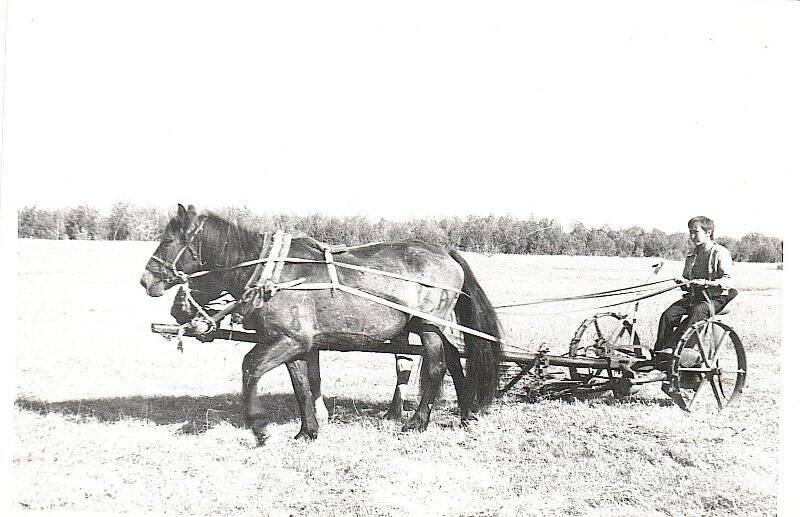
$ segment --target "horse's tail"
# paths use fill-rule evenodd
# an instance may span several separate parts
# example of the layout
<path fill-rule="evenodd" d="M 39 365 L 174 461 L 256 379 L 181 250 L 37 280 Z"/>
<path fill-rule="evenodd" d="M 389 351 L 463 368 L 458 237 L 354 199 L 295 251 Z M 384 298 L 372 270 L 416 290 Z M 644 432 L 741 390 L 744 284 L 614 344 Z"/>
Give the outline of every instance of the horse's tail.
<path fill-rule="evenodd" d="M 496 396 L 498 384 L 498 368 L 502 353 L 500 343 L 464 333 L 466 364 L 466 380 L 471 392 L 476 394 L 478 407 L 490 404 Z M 499 320 L 493 307 L 470 267 L 462 255 L 455 250 L 451 250 L 449 254 L 464 270 L 464 283 L 462 290 L 467 295 L 458 298 L 455 308 L 456 318 L 461 325 L 501 339 L 502 331 Z"/>

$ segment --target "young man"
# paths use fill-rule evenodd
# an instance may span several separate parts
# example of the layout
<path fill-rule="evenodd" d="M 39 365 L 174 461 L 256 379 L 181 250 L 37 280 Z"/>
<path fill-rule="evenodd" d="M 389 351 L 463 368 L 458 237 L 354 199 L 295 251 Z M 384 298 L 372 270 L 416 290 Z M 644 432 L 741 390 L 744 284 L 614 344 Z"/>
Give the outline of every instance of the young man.
<path fill-rule="evenodd" d="M 665 310 L 660 319 L 657 338 L 654 351 L 673 348 L 682 332 L 692 324 L 711 316 L 704 292 L 713 305 L 715 314 L 720 311 L 729 300 L 731 284 L 732 260 L 730 252 L 723 246 L 714 241 L 714 222 L 707 217 L 697 216 L 689 220 L 688 224 L 690 240 L 694 246 L 693 250 L 686 258 L 683 276 L 689 283 L 680 287 L 687 293 Z"/>

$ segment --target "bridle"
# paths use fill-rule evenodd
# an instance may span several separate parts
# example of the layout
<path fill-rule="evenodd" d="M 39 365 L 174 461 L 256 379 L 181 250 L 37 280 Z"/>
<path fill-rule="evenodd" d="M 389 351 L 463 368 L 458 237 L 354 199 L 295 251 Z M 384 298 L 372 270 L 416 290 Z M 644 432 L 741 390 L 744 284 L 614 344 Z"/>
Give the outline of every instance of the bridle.
<path fill-rule="evenodd" d="M 183 300 L 184 308 L 187 312 L 189 308 L 187 304 L 193 305 L 197 310 L 197 315 L 208 327 L 209 331 L 216 329 L 216 322 L 191 295 L 191 288 L 188 281 L 195 276 L 200 276 L 207 272 L 199 272 L 202 274 L 189 274 L 179 269 L 177 265 L 181 257 L 188 251 L 191 256 L 198 264 L 203 265 L 200 245 L 194 245 L 202 231 L 207 218 L 206 216 L 200 216 L 200 221 L 191 232 L 188 233 L 185 238 L 185 243 L 178 252 L 173 260 L 169 262 L 155 255 L 150 258 L 171 271 L 175 278 L 177 279 L 184 296 Z"/>
<path fill-rule="evenodd" d="M 186 284 L 192 276 L 177 268 L 177 264 L 184 253 L 188 251 L 193 259 L 202 265 L 202 257 L 199 246 L 195 250 L 194 242 L 198 237 L 202 231 L 204 225 L 207 218 L 201 215 L 200 221 L 190 233 L 186 236 L 184 246 L 178 252 L 173 260 L 169 262 L 155 255 L 151 255 L 151 259 L 168 269 L 182 284 Z"/>

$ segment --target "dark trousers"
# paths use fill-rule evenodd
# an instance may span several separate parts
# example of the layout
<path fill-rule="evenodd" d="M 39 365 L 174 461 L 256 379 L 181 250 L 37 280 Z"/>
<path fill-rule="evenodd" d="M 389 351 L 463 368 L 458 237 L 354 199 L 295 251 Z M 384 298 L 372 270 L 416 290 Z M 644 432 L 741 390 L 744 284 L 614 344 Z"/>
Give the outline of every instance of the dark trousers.
<path fill-rule="evenodd" d="M 699 299 L 689 296 L 685 296 L 666 309 L 660 318 L 657 339 L 653 350 L 660 350 L 666 348 L 674 348 L 679 338 L 688 327 L 699 321 L 710 317 L 709 305 L 703 297 Z M 725 296 L 710 298 L 714 306 L 714 314 L 718 313 L 728 301 Z M 681 320 L 686 315 L 686 319 Z"/>

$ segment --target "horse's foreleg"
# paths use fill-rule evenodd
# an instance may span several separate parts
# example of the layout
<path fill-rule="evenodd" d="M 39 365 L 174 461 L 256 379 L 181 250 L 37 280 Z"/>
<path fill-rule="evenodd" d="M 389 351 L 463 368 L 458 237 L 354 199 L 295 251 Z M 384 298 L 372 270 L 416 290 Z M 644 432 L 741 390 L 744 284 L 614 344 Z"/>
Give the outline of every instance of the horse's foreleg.
<path fill-rule="evenodd" d="M 307 353 L 306 360 L 308 367 L 308 375 L 310 390 L 313 401 L 317 423 L 322 426 L 328 422 L 329 415 L 323 397 L 321 389 L 321 378 L 319 358 L 319 350 L 315 349 Z"/>
<path fill-rule="evenodd" d="M 312 440 L 317 438 L 318 430 L 318 425 L 314 409 L 314 404 L 309 385 L 309 370 L 307 361 L 305 359 L 288 362 L 286 365 L 290 375 L 292 384 L 300 413 L 301 421 L 301 429 L 294 439 L 308 439 Z"/>
<path fill-rule="evenodd" d="M 444 353 L 439 330 L 432 330 L 428 327 L 420 333 L 423 346 L 421 373 L 421 394 L 419 406 L 410 420 L 403 426 L 403 430 L 417 430 L 421 431 L 427 428 L 433 404 L 439 392 L 446 367 L 444 359 Z"/>
<path fill-rule="evenodd" d="M 407 395 L 408 385 L 410 378 L 413 365 L 413 360 L 411 357 L 402 355 L 395 355 L 396 371 L 396 386 L 391 404 L 385 416 L 387 419 L 396 420 L 400 420 L 402 416 L 403 405 Z"/>
<path fill-rule="evenodd" d="M 271 343 L 259 343 L 245 356 L 242 364 L 243 380 L 242 388 L 245 424 L 253 431 L 257 441 L 257 445 L 263 445 L 267 437 L 265 430 L 268 420 L 267 415 L 257 395 L 257 386 L 260 379 L 265 373 L 280 365 L 296 359 L 305 352 L 302 344 L 284 336 Z"/>

